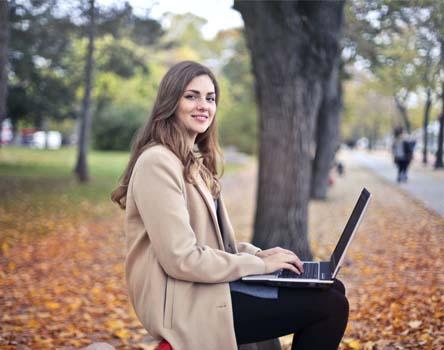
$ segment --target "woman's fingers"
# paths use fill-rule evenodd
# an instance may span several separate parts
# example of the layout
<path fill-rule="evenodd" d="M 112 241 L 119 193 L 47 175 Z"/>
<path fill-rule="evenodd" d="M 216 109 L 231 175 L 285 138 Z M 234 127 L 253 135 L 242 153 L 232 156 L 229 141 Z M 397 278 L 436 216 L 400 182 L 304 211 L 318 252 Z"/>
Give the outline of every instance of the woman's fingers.
<path fill-rule="evenodd" d="M 297 255 L 291 251 L 280 247 L 276 247 L 269 249 L 258 252 L 256 255 L 264 259 L 270 258 L 281 264 L 278 266 L 276 266 L 276 270 L 282 268 L 290 269 L 291 270 L 298 274 L 304 271 L 303 264 Z M 282 264 L 286 264 L 284 268 Z"/>
<path fill-rule="evenodd" d="M 295 254 L 293 257 L 292 264 L 295 265 L 298 270 L 302 273 L 304 271 L 302 262 L 300 260 Z"/>
<path fill-rule="evenodd" d="M 303 267 L 301 262 L 297 256 L 295 255 L 291 255 L 284 253 L 280 253 L 281 260 L 286 266 L 285 268 L 291 267 L 290 269 L 295 272 L 299 273 L 303 272 Z"/>
<path fill-rule="evenodd" d="M 299 258 L 295 253 L 289 250 L 281 248 L 282 247 L 276 247 L 280 253 L 288 255 L 294 258 L 294 259 L 292 262 L 298 269 L 301 273 L 302 272 L 304 271 L 303 266 L 303 264 Z M 275 249 L 274 247 L 273 249 Z"/>
<path fill-rule="evenodd" d="M 272 273 L 279 270 L 284 268 L 289 269 L 295 271 L 295 273 L 299 273 L 294 264 L 294 260 L 296 258 L 287 254 L 278 253 L 280 254 L 275 254 L 263 257 L 262 259 L 264 260 L 266 267 L 266 273 Z"/>
<path fill-rule="evenodd" d="M 284 263 L 282 267 L 284 269 L 290 270 L 299 275 L 301 273 L 294 265 L 286 263 Z"/>

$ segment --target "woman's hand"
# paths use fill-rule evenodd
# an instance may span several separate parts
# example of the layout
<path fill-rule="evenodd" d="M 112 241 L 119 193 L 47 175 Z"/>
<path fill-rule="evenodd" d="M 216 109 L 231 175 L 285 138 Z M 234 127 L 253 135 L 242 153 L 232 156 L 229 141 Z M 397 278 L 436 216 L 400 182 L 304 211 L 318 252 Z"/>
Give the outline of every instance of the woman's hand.
<path fill-rule="evenodd" d="M 265 273 L 271 273 L 276 271 L 280 269 L 287 269 L 299 274 L 303 272 L 303 268 L 302 263 L 298 257 L 292 251 L 278 247 L 273 248 L 257 252 L 256 256 L 260 257 L 264 262 L 266 266 L 266 270 Z"/>
<path fill-rule="evenodd" d="M 263 250 L 258 251 L 255 255 L 261 258 L 279 253 L 287 254 L 291 255 L 296 256 L 295 253 L 289 250 L 279 247 L 274 247 L 274 248 Z"/>

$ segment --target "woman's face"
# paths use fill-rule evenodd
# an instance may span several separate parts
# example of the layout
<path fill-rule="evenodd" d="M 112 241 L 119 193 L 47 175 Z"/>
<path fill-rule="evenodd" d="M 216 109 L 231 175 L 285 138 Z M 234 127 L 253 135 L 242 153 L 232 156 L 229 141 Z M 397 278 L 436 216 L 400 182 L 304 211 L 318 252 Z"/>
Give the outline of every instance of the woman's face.
<path fill-rule="evenodd" d="M 178 107 L 175 115 L 183 124 L 186 128 L 193 143 L 197 135 L 206 131 L 213 121 L 216 111 L 216 97 L 214 84 L 208 75 L 202 75 L 194 78 L 186 87 L 179 101 Z"/>

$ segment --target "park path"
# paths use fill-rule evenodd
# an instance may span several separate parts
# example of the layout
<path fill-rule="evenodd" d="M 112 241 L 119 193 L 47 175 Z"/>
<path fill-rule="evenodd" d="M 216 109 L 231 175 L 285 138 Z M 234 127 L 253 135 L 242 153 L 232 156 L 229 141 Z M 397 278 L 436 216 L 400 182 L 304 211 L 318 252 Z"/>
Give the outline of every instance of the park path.
<path fill-rule="evenodd" d="M 354 155 L 346 152 L 339 155 L 347 170 L 342 178 L 334 175 L 334 182 L 326 201 L 314 201 L 310 203 L 309 235 L 314 254 L 318 258 L 327 259 L 363 186 L 367 187 L 373 195 L 372 202 L 348 255 L 347 261 L 339 276 L 346 283 L 351 307 L 350 320 L 341 349 L 363 349 L 380 350 L 403 349 L 444 349 L 444 275 L 443 271 L 444 241 L 444 218 L 415 201 L 398 186 L 377 176 L 357 161 Z M 29 236 L 24 232 L 2 247 L 0 258 L 0 350 L 23 349 L 76 349 L 93 342 L 104 341 L 113 345 L 118 349 L 133 349 L 152 350 L 155 343 L 141 326 L 128 303 L 124 278 L 123 264 L 125 249 L 122 212 L 115 208 L 106 207 L 107 217 L 89 217 L 85 215 L 75 219 L 48 222 L 46 235 Z M 251 236 L 255 200 L 256 166 L 253 162 L 241 171 L 224 175 L 223 191 L 228 210 L 239 240 L 249 240 Z M 0 217 L 14 222 L 18 218 L 25 220 L 27 225 L 20 226 L 32 231 L 34 223 L 23 208 L 18 206 L 17 212 L 7 208 L 0 213 Z M 286 336 L 282 341 L 286 350 L 290 340 Z M 48 212 L 39 219 L 48 219 Z M 87 206 L 84 213 L 91 211 Z"/>
<path fill-rule="evenodd" d="M 416 154 L 410 168 L 408 182 L 399 184 L 396 183 L 396 169 L 390 153 L 386 151 L 374 151 L 372 152 L 361 151 L 350 153 L 355 161 L 371 170 L 378 175 L 393 184 L 397 184 L 401 189 L 408 193 L 414 198 L 420 201 L 428 208 L 435 211 L 444 217 L 444 170 L 434 170 L 432 165 L 424 166 L 420 160 L 421 154 Z"/>

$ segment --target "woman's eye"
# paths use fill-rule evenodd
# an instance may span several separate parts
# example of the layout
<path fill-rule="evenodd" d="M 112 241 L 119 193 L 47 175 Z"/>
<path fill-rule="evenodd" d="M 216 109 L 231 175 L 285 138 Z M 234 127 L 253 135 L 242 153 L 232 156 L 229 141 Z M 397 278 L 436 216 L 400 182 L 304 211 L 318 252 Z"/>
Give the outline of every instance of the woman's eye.
<path fill-rule="evenodd" d="M 185 95 L 185 98 L 190 100 L 193 101 L 196 99 L 196 96 L 192 95 Z"/>
<path fill-rule="evenodd" d="M 215 102 L 215 97 L 207 97 L 207 101 L 211 102 Z"/>

